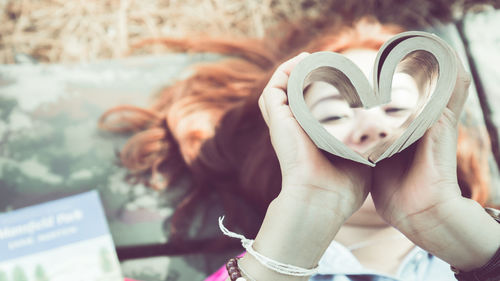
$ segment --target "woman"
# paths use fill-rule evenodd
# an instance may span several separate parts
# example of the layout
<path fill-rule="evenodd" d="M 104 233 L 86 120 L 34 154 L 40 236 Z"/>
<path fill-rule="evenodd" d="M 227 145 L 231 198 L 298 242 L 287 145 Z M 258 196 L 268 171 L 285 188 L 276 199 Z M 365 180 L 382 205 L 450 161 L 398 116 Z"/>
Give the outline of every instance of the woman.
<path fill-rule="evenodd" d="M 308 27 L 298 28 L 280 38 L 273 37 L 259 42 L 237 42 L 164 40 L 166 44 L 185 50 L 210 51 L 239 55 L 240 59 L 200 67 L 196 74 L 167 88 L 151 110 L 121 108 L 121 112 L 132 113 L 110 123 L 107 119 L 116 109 L 104 115 L 101 124 L 116 131 L 140 131 L 129 142 L 122 154 L 123 163 L 135 172 L 153 172 L 151 185 L 158 188 L 175 179 L 184 165 L 192 172 L 197 192 L 193 194 L 191 203 L 208 191 L 214 190 L 221 195 L 231 225 L 240 225 L 248 236 L 253 237 L 258 227 L 239 220 L 238 197 L 246 200 L 265 217 L 254 245 L 255 250 L 275 260 L 306 268 L 315 267 L 334 237 L 339 242 L 332 247 L 351 246 L 352 254 L 362 266 L 393 276 L 402 260 L 416 245 L 459 269 L 466 271 L 483 266 L 498 249 L 500 229 L 478 204 L 461 196 L 471 197 L 482 205 L 488 200 L 488 171 L 485 154 L 487 146 L 464 128 L 460 130 L 458 152 L 455 141 L 458 115 L 465 99 L 468 81 L 464 71 L 457 79 L 456 91 L 442 118 L 416 145 L 372 169 L 341 159 L 334 159 L 333 164 L 316 148 L 296 123 L 289 111 L 284 90 L 288 73 L 302 56 L 297 57 L 275 69 L 284 59 L 301 51 L 312 52 L 326 50 L 346 53 L 362 49 L 376 50 L 389 38 L 402 29 L 365 20 L 353 27 L 320 26 L 317 34 L 308 31 Z M 239 262 L 257 280 L 308 280 L 278 274 L 260 265 L 249 254 Z M 350 276 L 347 272 L 336 274 L 355 280 L 363 275 Z M 469 230 L 488 228 L 478 236 Z M 377 248 L 362 246 L 371 240 Z M 374 200 L 365 200 L 369 192 Z M 263 120 L 257 107 L 258 99 Z M 382 131 L 373 135 L 383 137 Z"/>

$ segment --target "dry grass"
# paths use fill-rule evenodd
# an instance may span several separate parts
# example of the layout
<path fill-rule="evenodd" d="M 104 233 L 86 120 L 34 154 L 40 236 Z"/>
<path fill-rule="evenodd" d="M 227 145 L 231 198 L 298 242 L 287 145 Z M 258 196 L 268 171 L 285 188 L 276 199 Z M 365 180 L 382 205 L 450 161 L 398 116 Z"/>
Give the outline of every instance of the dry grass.
<path fill-rule="evenodd" d="M 291 19 L 308 14 L 314 16 L 321 4 L 314 3 L 314 9 L 302 9 L 303 0 L 294 1 L 250 0 L 241 1 L 221 0 L 162 0 L 147 1 L 129 0 L 41 0 L 37 1 L 21 0 L 0 0 L 0 23 L 0 63 L 13 63 L 16 54 L 27 54 L 41 61 L 48 62 L 86 61 L 102 58 L 118 58 L 129 54 L 131 44 L 143 38 L 166 36 L 181 37 L 189 35 L 194 36 L 201 33 L 217 36 L 244 37 L 248 36 L 257 37 L 263 36 L 266 28 L 282 20 Z M 162 51 L 158 46 L 154 51 Z"/>
<path fill-rule="evenodd" d="M 88 61 L 103 58 L 119 58 L 130 54 L 132 45 L 144 38 L 159 37 L 179 37 L 205 35 L 239 38 L 244 37 L 263 37 L 266 29 L 282 21 L 301 19 L 313 19 L 318 16 L 327 17 L 335 17 L 340 14 L 354 16 L 371 13 L 387 21 L 421 23 L 430 16 L 449 19 L 453 5 L 469 2 L 497 2 L 498 0 L 481 1 L 471 0 L 351 0 L 213 0 L 49 0 L 0 0 L 0 63 L 14 63 L 17 55 L 25 54 L 43 62 L 69 62 Z M 147 49 L 148 53 L 165 51 L 159 45 Z"/>

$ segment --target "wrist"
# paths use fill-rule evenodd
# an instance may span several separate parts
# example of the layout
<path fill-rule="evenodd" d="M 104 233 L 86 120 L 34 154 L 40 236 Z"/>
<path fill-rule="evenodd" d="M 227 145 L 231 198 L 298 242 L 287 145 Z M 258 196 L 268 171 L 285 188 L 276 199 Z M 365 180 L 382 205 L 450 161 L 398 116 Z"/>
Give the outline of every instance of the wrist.
<path fill-rule="evenodd" d="M 417 245 L 440 258 L 456 268 L 465 271 L 476 269 L 487 263 L 494 254 L 500 245 L 500 225 L 486 213 L 482 207 L 476 202 L 470 199 L 458 197 L 456 199 L 450 200 L 437 206 L 432 208 L 432 210 L 421 215 L 415 215 L 405 224 L 412 225 L 411 230 L 403 233 Z"/>
<path fill-rule="evenodd" d="M 325 209 L 322 205 L 310 204 L 315 202 L 316 198 L 310 198 L 313 202 L 297 198 L 298 193 L 291 194 L 282 192 L 269 206 L 264 220 L 253 246 L 256 251 L 263 255 L 276 261 L 308 269 L 316 267 L 321 257 L 344 221 L 343 217 L 336 214 L 331 208 Z M 283 275 L 266 268 L 248 254 L 240 260 L 241 266 L 256 280 L 307 280 L 309 277 L 298 277 Z"/>
<path fill-rule="evenodd" d="M 362 194 L 363 192 L 359 190 L 359 194 L 350 194 L 352 193 L 349 188 L 339 188 L 335 189 L 329 188 L 324 188 L 313 184 L 293 185 L 283 185 L 279 198 L 291 204 L 296 204 L 309 209 L 324 213 L 329 212 L 330 216 L 341 219 L 342 223 L 346 220 L 359 208 L 366 198 L 366 194 Z"/>

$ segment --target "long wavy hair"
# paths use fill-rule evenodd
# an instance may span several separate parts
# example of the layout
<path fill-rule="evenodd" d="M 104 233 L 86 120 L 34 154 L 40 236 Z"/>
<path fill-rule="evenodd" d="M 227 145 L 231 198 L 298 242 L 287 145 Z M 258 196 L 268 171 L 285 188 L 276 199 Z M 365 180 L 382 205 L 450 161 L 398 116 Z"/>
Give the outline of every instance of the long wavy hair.
<path fill-rule="evenodd" d="M 133 134 L 120 153 L 121 162 L 136 178 L 142 178 L 146 184 L 155 189 L 162 189 L 174 183 L 185 171 L 189 171 L 192 179 L 192 193 L 177 207 L 173 222 L 174 227 L 196 202 L 209 193 L 215 192 L 222 202 L 230 224 L 249 235 L 255 235 L 260 224 L 242 219 L 240 202 L 247 202 L 262 220 L 269 203 L 279 194 L 281 186 L 281 175 L 277 158 L 271 145 L 269 133 L 258 108 L 257 100 L 276 67 L 285 60 L 301 52 L 331 51 L 338 52 L 354 48 L 364 48 L 378 50 L 386 40 L 404 30 L 399 26 L 380 23 L 372 19 L 365 18 L 353 24 L 346 25 L 316 22 L 308 24 L 288 25 L 262 39 L 251 39 L 241 40 L 202 38 L 176 39 L 152 39 L 141 42 L 136 48 L 151 44 L 163 44 L 176 51 L 189 52 L 209 52 L 227 55 L 225 59 L 215 62 L 197 65 L 190 77 L 178 81 L 162 90 L 148 109 L 129 105 L 116 107 L 105 112 L 99 122 L 101 128 L 108 131 Z M 482 129 L 475 126 L 462 125 L 459 130 L 458 147 L 458 179 L 463 195 L 471 198 L 484 205 L 489 197 L 489 179 L 488 156 L 490 145 L 477 131 Z"/>

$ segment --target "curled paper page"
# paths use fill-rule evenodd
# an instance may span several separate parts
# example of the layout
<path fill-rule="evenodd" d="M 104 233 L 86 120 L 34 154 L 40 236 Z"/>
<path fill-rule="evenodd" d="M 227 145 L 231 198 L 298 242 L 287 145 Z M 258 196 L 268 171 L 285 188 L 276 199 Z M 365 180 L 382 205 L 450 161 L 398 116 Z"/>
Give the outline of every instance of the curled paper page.
<path fill-rule="evenodd" d="M 341 54 L 332 52 L 317 52 L 306 57 L 295 67 L 290 75 L 287 87 L 289 105 L 296 119 L 317 147 L 331 154 L 371 166 L 375 166 L 377 162 L 389 157 L 403 150 L 422 137 L 426 130 L 436 122 L 450 99 L 455 84 L 457 73 L 457 58 L 453 49 L 440 38 L 430 33 L 415 31 L 398 34 L 385 43 L 380 49 L 375 60 L 373 75 L 373 89 L 361 70 L 350 60 Z M 365 153 L 356 152 L 326 130 L 318 120 L 313 116 L 304 99 L 304 91 L 312 83 L 318 81 L 325 82 L 335 87 L 344 100 L 353 108 L 363 107 L 367 109 L 385 104 L 391 101 L 392 81 L 396 72 L 402 72 L 414 77 L 418 81 L 422 81 L 419 86 L 420 92 L 417 104 L 412 113 L 400 127 L 397 132 Z"/>

